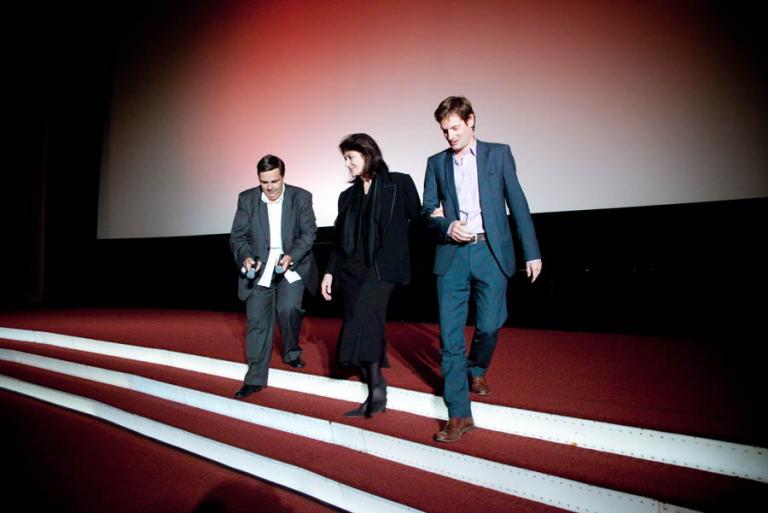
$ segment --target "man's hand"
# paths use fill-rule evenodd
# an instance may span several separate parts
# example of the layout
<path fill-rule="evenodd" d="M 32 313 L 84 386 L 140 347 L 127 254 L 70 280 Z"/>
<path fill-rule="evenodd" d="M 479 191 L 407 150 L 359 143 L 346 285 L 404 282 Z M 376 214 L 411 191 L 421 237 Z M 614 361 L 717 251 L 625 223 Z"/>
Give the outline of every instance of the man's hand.
<path fill-rule="evenodd" d="M 448 234 L 453 240 L 460 243 L 464 243 L 474 241 L 475 237 L 473 233 L 466 231 L 465 227 L 466 225 L 466 221 L 457 221 L 453 221 L 449 227 Z"/>
<path fill-rule="evenodd" d="M 442 205 L 440 205 L 429 215 L 432 217 L 444 217 L 444 211 Z"/>
<path fill-rule="evenodd" d="M 332 274 L 326 273 L 323 277 L 321 284 L 321 293 L 324 299 L 328 301 L 332 300 L 331 294 L 332 282 L 333 278 Z"/>
<path fill-rule="evenodd" d="M 258 272 L 262 265 L 261 261 L 256 261 L 251 257 L 250 256 L 245 258 L 244 265 L 244 266 L 247 272 L 248 271 L 255 265 L 255 271 Z"/>
<path fill-rule="evenodd" d="M 289 255 L 284 255 L 279 264 L 282 268 L 287 270 L 291 264 L 292 262 L 292 257 Z"/>
<path fill-rule="evenodd" d="M 535 282 L 541 271 L 542 267 L 542 263 L 541 259 L 536 259 L 538 260 L 534 260 L 526 262 L 526 273 L 528 277 L 531 281 L 531 283 Z"/>

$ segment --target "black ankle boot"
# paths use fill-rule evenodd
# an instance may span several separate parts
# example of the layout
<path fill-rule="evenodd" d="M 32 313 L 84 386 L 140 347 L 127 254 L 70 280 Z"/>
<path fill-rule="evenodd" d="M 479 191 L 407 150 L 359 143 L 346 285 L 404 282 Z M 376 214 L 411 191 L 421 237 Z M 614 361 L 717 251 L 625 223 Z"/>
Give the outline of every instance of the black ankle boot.
<path fill-rule="evenodd" d="M 368 407 L 369 409 L 370 398 L 369 398 L 364 402 L 357 408 L 344 413 L 343 415 L 349 417 L 358 417 L 362 416 L 367 415 Z"/>
<path fill-rule="evenodd" d="M 385 383 L 373 388 L 371 396 L 368 402 L 368 408 L 364 415 L 369 418 L 386 411 L 387 397 L 387 385 Z"/>

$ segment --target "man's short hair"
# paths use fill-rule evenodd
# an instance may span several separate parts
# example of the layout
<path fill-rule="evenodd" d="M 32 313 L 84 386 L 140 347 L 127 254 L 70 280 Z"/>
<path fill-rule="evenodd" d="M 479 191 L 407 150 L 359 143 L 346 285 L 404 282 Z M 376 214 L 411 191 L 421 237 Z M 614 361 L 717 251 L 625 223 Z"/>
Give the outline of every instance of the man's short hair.
<path fill-rule="evenodd" d="M 472 106 L 470 102 L 466 97 L 460 96 L 449 96 L 440 103 L 434 113 L 435 120 L 440 123 L 447 117 L 452 114 L 458 115 L 465 123 L 469 121 L 469 116 L 474 114 Z"/>
<path fill-rule="evenodd" d="M 282 159 L 274 155 L 268 154 L 260 159 L 257 165 L 257 170 L 259 174 L 263 172 L 267 172 L 275 169 L 279 169 L 281 177 L 285 175 L 285 165 Z"/>

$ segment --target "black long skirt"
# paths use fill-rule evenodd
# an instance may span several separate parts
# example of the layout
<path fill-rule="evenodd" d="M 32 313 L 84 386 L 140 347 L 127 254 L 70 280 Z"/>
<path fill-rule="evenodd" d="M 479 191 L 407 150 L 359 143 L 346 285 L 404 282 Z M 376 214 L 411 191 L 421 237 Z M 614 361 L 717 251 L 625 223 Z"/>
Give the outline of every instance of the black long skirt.
<path fill-rule="evenodd" d="M 385 324 L 388 301 L 394 287 L 393 283 L 379 280 L 374 266 L 367 266 L 359 251 L 347 261 L 338 274 L 344 299 L 344 319 L 338 343 L 337 360 L 339 364 L 361 366 L 372 363 L 378 363 L 382 367 L 389 367 L 386 352 Z"/>

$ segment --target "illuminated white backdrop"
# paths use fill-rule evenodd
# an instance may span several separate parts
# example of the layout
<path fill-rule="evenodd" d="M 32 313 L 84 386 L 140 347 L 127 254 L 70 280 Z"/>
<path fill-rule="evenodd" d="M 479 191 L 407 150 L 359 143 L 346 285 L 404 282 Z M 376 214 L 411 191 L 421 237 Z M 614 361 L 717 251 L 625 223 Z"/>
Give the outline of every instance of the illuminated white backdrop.
<path fill-rule="evenodd" d="M 410 173 L 421 191 L 427 157 L 447 146 L 431 113 L 444 96 L 466 94 L 476 107 L 478 139 L 510 144 L 533 213 L 723 200 L 768 196 L 768 154 L 765 143 L 765 102 L 754 65 L 733 46 L 715 18 L 689 7 L 672 9 L 663 3 L 625 2 L 394 1 L 388 2 L 290 1 L 214 2 L 206 9 L 181 14 L 161 32 L 149 34 L 117 68 L 100 183 L 98 237 L 121 238 L 211 234 L 229 232 L 239 191 L 257 185 L 256 162 L 269 152 L 286 160 L 286 181 L 312 191 L 319 226 L 331 226 L 336 214 L 336 199 L 349 179 L 336 146 L 351 132 L 368 132 L 378 142 L 391 169 Z"/>

